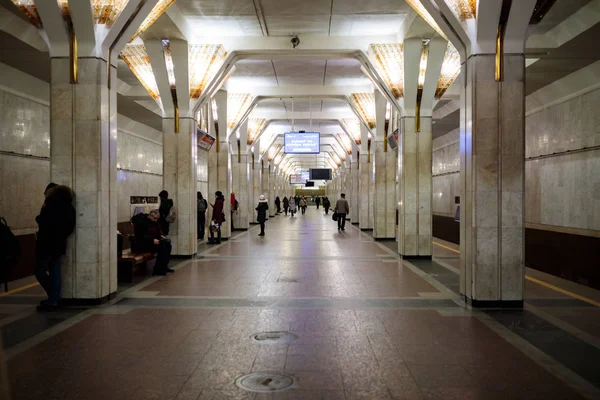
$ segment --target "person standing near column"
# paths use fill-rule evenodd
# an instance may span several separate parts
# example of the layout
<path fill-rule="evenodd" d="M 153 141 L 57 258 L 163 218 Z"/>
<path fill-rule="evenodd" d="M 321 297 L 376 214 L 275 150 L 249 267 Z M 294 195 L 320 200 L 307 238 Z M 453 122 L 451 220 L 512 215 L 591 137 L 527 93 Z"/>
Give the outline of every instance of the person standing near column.
<path fill-rule="evenodd" d="M 203 240 L 205 233 L 206 211 L 208 207 L 207 201 L 203 197 L 201 192 L 197 192 L 197 221 L 198 225 L 197 230 L 198 234 L 197 236 L 199 240 Z"/>
<path fill-rule="evenodd" d="M 337 200 L 334 212 L 338 214 L 338 221 L 337 219 L 338 226 L 338 230 L 345 231 L 345 226 L 346 216 L 350 211 L 349 204 L 345 197 L 345 193 L 341 193 L 341 198 Z"/>
<path fill-rule="evenodd" d="M 296 202 L 294 197 L 290 197 L 289 202 L 289 209 L 291 216 L 292 217 L 293 217 L 296 211 Z"/>
<path fill-rule="evenodd" d="M 276 214 L 280 214 L 281 208 L 281 201 L 278 195 L 275 199 L 276 213 Z"/>
<path fill-rule="evenodd" d="M 175 221 L 170 217 L 171 211 L 174 205 L 173 200 L 168 198 L 169 194 L 165 189 L 159 193 L 159 198 L 160 202 L 159 209 L 160 216 L 158 222 L 161 230 L 164 235 L 168 236 L 169 232 L 169 228 L 170 222 Z"/>
<path fill-rule="evenodd" d="M 315 199 L 316 207 L 316 209 L 320 209 L 319 208 L 321 201 L 319 196 L 318 195 Z"/>
<path fill-rule="evenodd" d="M 211 220 L 210 233 L 210 238 L 208 242 L 210 244 L 220 244 L 221 240 L 221 232 L 220 228 L 222 223 L 225 222 L 225 216 L 223 211 L 225 198 L 220 190 L 215 193 L 216 199 L 214 205 L 210 204 L 213 208 Z M 214 236 L 215 230 L 219 238 L 215 241 Z"/>
<path fill-rule="evenodd" d="M 283 200 L 283 206 L 286 217 L 288 213 L 289 204 L 289 201 L 287 197 L 284 197 Z"/>
<path fill-rule="evenodd" d="M 59 305 L 61 294 L 62 277 L 61 272 L 61 257 L 66 254 L 67 239 L 73 232 L 75 228 L 76 213 L 72 204 L 73 193 L 70 187 L 53 184 L 49 184 L 45 192 L 46 199 L 36 220 L 39 229 L 36 235 L 36 259 L 35 276 L 48 295 L 48 299 L 41 302 L 37 309 L 39 311 L 50 311 L 56 309 Z"/>
<path fill-rule="evenodd" d="M 265 236 L 265 232 L 264 231 L 265 227 L 265 223 L 267 215 L 268 206 L 268 202 L 264 195 L 260 195 L 259 200 L 258 206 L 255 208 L 257 212 L 257 221 L 259 222 L 261 230 L 260 234 L 257 236 Z"/>

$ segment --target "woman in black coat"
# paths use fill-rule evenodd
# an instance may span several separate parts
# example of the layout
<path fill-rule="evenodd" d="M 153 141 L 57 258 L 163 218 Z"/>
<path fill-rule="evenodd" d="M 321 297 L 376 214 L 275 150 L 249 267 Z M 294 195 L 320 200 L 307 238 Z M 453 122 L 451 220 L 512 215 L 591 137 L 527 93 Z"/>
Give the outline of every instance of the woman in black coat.
<path fill-rule="evenodd" d="M 259 200 L 258 206 L 256 207 L 257 215 L 257 221 L 259 222 L 261 229 L 259 236 L 265 236 L 264 230 L 265 226 L 266 216 L 267 218 L 268 202 L 264 195 L 260 195 Z"/>

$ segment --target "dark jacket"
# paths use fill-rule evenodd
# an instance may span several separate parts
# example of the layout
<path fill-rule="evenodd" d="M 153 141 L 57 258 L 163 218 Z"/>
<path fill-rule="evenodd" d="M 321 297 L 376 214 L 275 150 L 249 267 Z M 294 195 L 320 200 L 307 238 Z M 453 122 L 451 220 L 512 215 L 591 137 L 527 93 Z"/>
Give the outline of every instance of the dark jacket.
<path fill-rule="evenodd" d="M 286 196 L 285 198 L 284 196 L 283 202 L 283 206 L 286 210 L 289 206 L 289 201 Z"/>
<path fill-rule="evenodd" d="M 134 237 L 135 235 L 134 245 L 132 249 L 135 252 L 153 252 L 155 247 L 154 240 L 157 239 L 161 239 L 162 232 L 158 222 L 154 222 L 149 219 L 147 214 L 140 213 L 131 218 L 131 222 L 134 226 Z"/>
<path fill-rule="evenodd" d="M 266 215 L 268 208 L 268 204 L 267 200 L 260 200 L 257 207 L 256 206 L 257 216 L 257 221 L 260 222 L 265 222 L 266 220 Z"/>
<path fill-rule="evenodd" d="M 160 201 L 159 212 L 160 216 L 158 222 L 164 235 L 168 235 L 169 231 L 169 222 L 166 221 L 166 217 L 168 216 L 170 211 L 174 204 L 172 199 L 167 199 L 161 198 Z"/>
<path fill-rule="evenodd" d="M 68 187 L 59 185 L 49 190 L 48 195 L 41 209 L 40 214 L 35 218 L 39 228 L 37 233 L 36 246 L 36 254 L 40 255 L 61 256 L 66 253 L 67 239 L 75 229 L 76 212 L 72 204 L 73 196 L 72 190 Z"/>
<path fill-rule="evenodd" d="M 215 202 L 213 206 L 212 220 L 215 221 L 220 225 L 224 222 L 224 215 L 223 211 L 224 205 L 224 198 L 218 198 Z"/>
<path fill-rule="evenodd" d="M 274 202 L 276 206 L 280 206 L 281 202 L 281 200 L 277 197 Z"/>
<path fill-rule="evenodd" d="M 330 208 L 331 204 L 329 199 L 324 199 L 323 202 L 323 207 L 326 208 Z"/>

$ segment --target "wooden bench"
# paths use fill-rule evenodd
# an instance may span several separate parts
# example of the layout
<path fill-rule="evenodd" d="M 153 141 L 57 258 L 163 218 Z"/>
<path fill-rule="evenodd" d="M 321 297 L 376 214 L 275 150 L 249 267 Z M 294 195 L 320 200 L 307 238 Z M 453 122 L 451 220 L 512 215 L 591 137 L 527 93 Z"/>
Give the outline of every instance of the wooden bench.
<path fill-rule="evenodd" d="M 155 260 L 155 255 L 152 253 L 134 253 L 129 250 L 124 250 L 122 256 L 118 258 L 118 281 L 121 282 L 132 283 L 134 274 L 143 269 L 144 271 L 147 269 L 148 263 Z"/>

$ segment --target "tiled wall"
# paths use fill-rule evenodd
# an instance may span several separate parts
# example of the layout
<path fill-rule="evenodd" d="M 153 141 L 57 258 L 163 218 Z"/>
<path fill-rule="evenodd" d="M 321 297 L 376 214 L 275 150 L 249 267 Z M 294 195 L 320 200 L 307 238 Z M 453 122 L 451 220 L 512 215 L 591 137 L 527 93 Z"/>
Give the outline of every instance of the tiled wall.
<path fill-rule="evenodd" d="M 34 232 L 36 227 L 35 218 L 43 201 L 43 191 L 49 180 L 49 106 L 0 90 L 0 188 L 0 216 L 4 217 L 17 234 L 26 234 Z"/>
<path fill-rule="evenodd" d="M 454 217 L 455 213 L 455 197 L 460 195 L 460 169 L 459 146 L 459 129 L 455 129 L 447 134 L 433 140 L 432 169 L 432 214 Z"/>
<path fill-rule="evenodd" d="M 212 198 L 208 192 L 208 151 L 198 148 L 197 153 L 197 191 L 199 191 L 203 194 L 204 198 L 210 199 Z"/>
<path fill-rule="evenodd" d="M 35 219 L 43 202 L 43 191 L 49 181 L 49 156 L 50 152 L 49 133 L 49 106 L 0 89 L 0 188 L 0 216 L 4 217 L 17 235 L 31 234 L 37 230 Z M 118 120 L 119 127 L 117 147 L 117 157 L 119 169 L 117 185 L 118 193 L 118 222 L 128 221 L 130 217 L 129 197 L 135 195 L 157 195 L 162 188 L 162 146 L 160 142 L 162 133 L 119 115 Z"/>
<path fill-rule="evenodd" d="M 526 157 L 530 158 L 564 152 L 568 150 L 572 153 L 554 155 L 546 158 L 526 160 L 526 223 L 558 227 L 600 231 L 600 149 L 588 150 L 583 149 L 600 145 L 600 119 L 595 115 L 600 108 L 600 90 L 596 90 L 527 116 L 526 121 Z M 453 212 L 454 197 L 459 195 L 460 190 L 459 169 L 459 152 L 458 137 L 455 130 L 434 141 L 433 162 L 433 214 L 451 216 Z"/>

